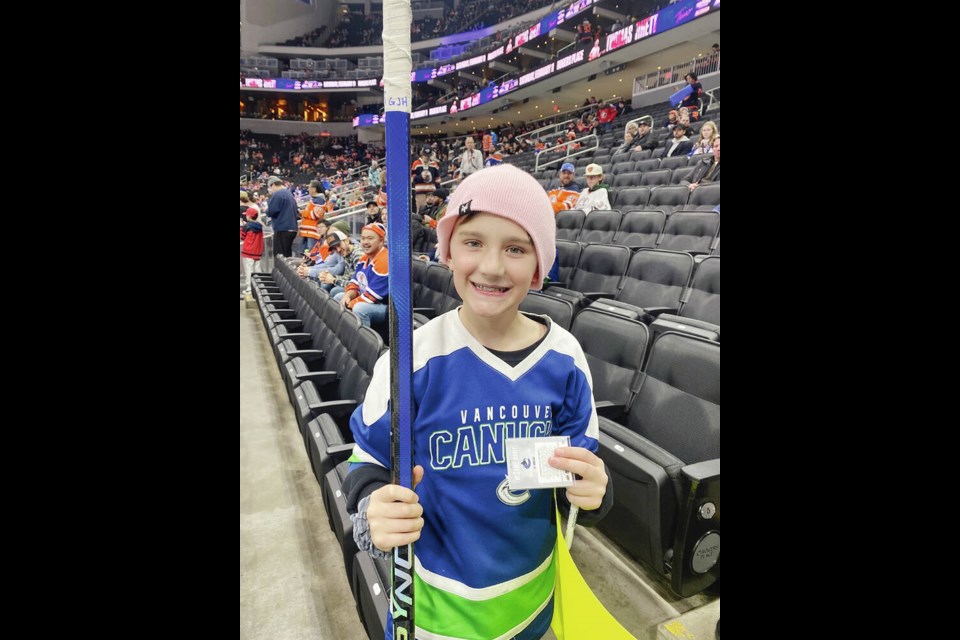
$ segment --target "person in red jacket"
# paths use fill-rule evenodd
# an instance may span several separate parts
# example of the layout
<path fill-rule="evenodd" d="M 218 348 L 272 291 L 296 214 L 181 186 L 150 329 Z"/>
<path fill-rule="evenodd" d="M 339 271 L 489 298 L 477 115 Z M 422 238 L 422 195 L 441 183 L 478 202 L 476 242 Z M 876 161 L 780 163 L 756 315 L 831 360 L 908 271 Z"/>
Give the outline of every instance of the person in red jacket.
<path fill-rule="evenodd" d="M 251 294 L 251 274 L 259 270 L 259 264 L 263 251 L 263 229 L 261 223 L 257 222 L 258 212 L 252 207 L 247 209 L 246 216 L 247 222 L 241 226 L 240 237 L 243 243 L 241 249 L 241 256 L 243 261 L 245 278 L 245 294 Z"/>

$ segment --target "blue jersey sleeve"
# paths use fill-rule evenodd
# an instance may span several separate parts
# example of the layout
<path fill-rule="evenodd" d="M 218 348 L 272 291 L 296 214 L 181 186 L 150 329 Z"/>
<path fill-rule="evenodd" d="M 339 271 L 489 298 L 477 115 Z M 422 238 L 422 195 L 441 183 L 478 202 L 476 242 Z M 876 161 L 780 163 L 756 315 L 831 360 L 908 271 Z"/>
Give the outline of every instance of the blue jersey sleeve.
<path fill-rule="evenodd" d="M 570 437 L 571 446 L 582 447 L 595 453 L 598 449 L 599 425 L 592 390 L 592 381 L 586 359 L 578 343 L 572 340 L 573 364 L 567 380 L 567 385 L 563 403 L 556 417 L 553 431 L 555 435 L 566 435 Z"/>

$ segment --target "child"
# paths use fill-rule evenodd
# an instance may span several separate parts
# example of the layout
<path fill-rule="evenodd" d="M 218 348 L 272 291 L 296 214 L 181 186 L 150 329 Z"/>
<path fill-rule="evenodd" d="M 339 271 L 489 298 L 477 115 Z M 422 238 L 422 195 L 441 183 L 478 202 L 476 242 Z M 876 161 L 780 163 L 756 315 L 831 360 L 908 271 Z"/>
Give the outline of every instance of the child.
<path fill-rule="evenodd" d="M 381 558 L 396 546 L 416 541 L 416 616 L 419 636 L 473 639 L 507 638 L 540 639 L 552 619 L 554 575 L 553 552 L 556 536 L 552 490 L 511 490 L 506 478 L 504 438 L 568 434 L 572 446 L 558 449 L 548 464 L 578 474 L 577 484 L 557 493 L 563 513 L 573 504 L 581 508 L 581 524 L 595 524 L 613 504 L 604 465 L 597 455 L 599 429 L 587 360 L 575 338 L 546 317 L 518 312 L 529 289 L 539 289 L 555 255 L 555 218 L 548 198 L 533 177 L 506 163 L 467 176 L 451 197 L 447 212 L 438 225 L 437 258 L 452 267 L 454 284 L 463 301 L 462 307 L 438 317 L 414 332 L 413 358 L 415 491 L 389 483 L 390 415 L 389 354 L 384 354 L 377 364 L 363 404 L 354 413 L 350 423 L 356 442 L 344 488 L 358 546 Z M 393 626 L 388 616 L 388 640 Z"/>
<path fill-rule="evenodd" d="M 241 253 L 243 261 L 245 277 L 246 278 L 244 295 L 251 293 L 251 280 L 252 274 L 259 269 L 259 264 L 263 251 L 263 234 L 262 225 L 256 221 L 258 217 L 257 210 L 250 206 L 245 213 L 247 221 L 241 228 L 240 237 L 243 242 Z"/>

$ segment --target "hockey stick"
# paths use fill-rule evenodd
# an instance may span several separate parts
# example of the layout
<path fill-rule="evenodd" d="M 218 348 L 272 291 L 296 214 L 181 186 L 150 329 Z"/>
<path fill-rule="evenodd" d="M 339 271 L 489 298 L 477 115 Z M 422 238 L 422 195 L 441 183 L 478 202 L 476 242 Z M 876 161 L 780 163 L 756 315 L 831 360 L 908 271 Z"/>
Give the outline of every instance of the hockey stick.
<path fill-rule="evenodd" d="M 389 308 L 391 387 L 391 465 L 393 482 L 412 489 L 413 449 L 412 406 L 412 324 L 409 151 L 409 117 L 412 98 L 411 85 L 412 62 L 410 40 L 412 14 L 410 0 L 385 0 L 384 5 L 384 26 L 382 36 L 384 48 L 384 85 L 387 188 L 389 219 L 387 235 L 389 254 Z M 394 547 L 391 575 L 391 607 L 394 640 L 415 640 L 413 568 L 414 553 L 412 544 Z"/>

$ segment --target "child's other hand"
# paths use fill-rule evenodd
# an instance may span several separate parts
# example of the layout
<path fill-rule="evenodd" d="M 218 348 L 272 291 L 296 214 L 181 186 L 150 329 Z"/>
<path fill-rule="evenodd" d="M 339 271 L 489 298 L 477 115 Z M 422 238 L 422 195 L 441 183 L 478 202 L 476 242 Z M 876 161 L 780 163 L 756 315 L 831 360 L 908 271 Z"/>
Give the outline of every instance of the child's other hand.
<path fill-rule="evenodd" d="M 567 498 L 571 504 L 585 510 L 594 510 L 600 507 L 605 494 L 608 480 L 603 461 L 592 452 L 582 447 L 558 447 L 548 463 L 555 468 L 569 471 L 579 476 L 573 485 L 567 488 L 566 492 Z"/>
<path fill-rule="evenodd" d="M 388 552 L 397 546 L 406 545 L 419 539 L 421 530 L 424 526 L 423 509 L 419 502 L 419 497 L 413 490 L 393 484 L 388 484 L 375 491 L 371 495 L 367 511 L 367 519 L 370 528 L 371 540 L 378 549 Z M 413 486 L 416 487 L 422 479 L 424 470 L 420 464 L 413 468 Z"/>

